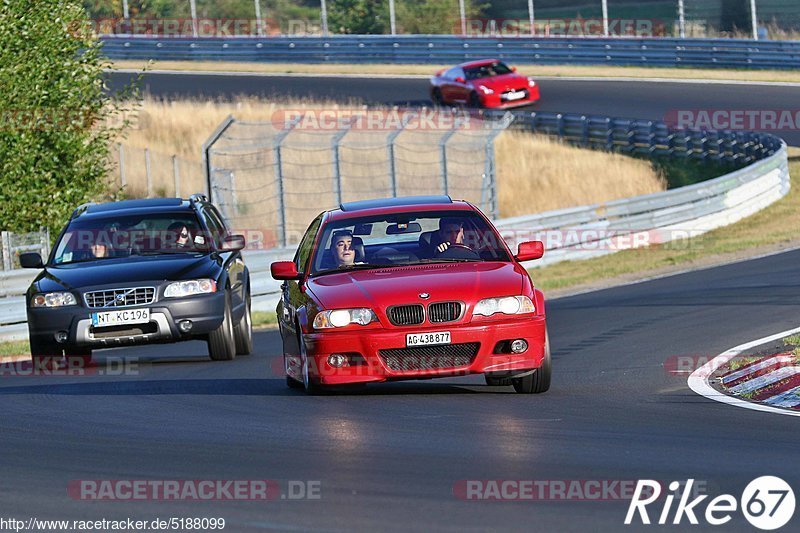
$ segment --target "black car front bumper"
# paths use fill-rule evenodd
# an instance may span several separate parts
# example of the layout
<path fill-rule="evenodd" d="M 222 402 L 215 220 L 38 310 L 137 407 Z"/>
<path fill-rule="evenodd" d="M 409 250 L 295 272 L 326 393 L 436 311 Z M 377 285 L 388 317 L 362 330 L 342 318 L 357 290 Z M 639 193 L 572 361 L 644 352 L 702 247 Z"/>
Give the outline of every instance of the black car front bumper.
<path fill-rule="evenodd" d="M 31 343 L 43 346 L 57 344 L 62 346 L 96 348 L 153 343 L 165 343 L 204 337 L 220 326 L 224 318 L 225 308 L 225 292 L 221 291 L 216 293 L 171 299 L 162 299 L 151 304 L 124 308 L 131 309 L 146 307 L 150 309 L 150 323 L 99 328 L 92 327 L 91 313 L 116 310 L 113 308 L 91 309 L 82 305 L 78 305 L 56 308 L 28 308 L 27 312 L 29 332 Z M 191 329 L 184 333 L 178 327 L 179 323 L 186 320 L 191 321 Z M 66 341 L 62 340 L 66 331 Z"/>

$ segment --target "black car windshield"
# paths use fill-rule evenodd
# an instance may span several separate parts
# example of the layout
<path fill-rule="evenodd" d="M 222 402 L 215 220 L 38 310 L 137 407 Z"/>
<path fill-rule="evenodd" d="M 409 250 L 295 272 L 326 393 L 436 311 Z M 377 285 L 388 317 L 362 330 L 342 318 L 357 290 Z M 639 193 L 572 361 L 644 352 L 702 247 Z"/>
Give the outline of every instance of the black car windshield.
<path fill-rule="evenodd" d="M 378 268 L 429 263 L 499 261 L 511 261 L 501 236 L 475 211 L 448 211 L 408 213 L 355 218 L 332 222 L 323 227 L 319 244 L 312 258 L 311 275 L 348 270 Z"/>
<path fill-rule="evenodd" d="M 513 73 L 512 69 L 502 62 L 497 62 L 473 67 L 464 68 L 466 79 L 470 80 L 502 75 Z"/>
<path fill-rule="evenodd" d="M 157 213 L 153 214 L 99 217 L 82 217 L 71 222 L 56 245 L 52 264 L 62 264 L 102 260 L 139 255 L 148 255 L 204 252 L 209 250 L 210 237 L 202 231 L 197 218 L 193 213 Z"/>

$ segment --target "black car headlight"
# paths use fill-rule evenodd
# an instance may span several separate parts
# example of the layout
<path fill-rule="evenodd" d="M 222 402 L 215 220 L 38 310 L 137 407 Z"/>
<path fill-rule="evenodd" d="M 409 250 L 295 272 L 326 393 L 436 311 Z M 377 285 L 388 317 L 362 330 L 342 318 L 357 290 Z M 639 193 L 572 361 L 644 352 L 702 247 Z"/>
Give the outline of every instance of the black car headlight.
<path fill-rule="evenodd" d="M 164 294 L 164 298 L 170 298 L 183 297 L 201 294 L 215 293 L 217 289 L 216 282 L 210 279 L 197 279 L 170 283 L 166 288 Z"/>
<path fill-rule="evenodd" d="M 77 305 L 77 299 L 71 292 L 52 292 L 48 293 L 35 294 L 31 300 L 31 307 L 38 308 L 49 308 L 70 306 Z"/>

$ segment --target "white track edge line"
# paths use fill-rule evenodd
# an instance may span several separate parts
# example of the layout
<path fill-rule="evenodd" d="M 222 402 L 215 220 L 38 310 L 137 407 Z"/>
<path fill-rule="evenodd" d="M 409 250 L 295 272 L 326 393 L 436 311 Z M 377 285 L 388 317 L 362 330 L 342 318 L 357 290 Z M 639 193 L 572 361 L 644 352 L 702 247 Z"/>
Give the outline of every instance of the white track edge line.
<path fill-rule="evenodd" d="M 800 411 L 794 412 L 762 404 L 753 403 L 718 392 L 708 382 L 708 378 L 717 369 L 746 350 L 800 332 L 800 327 L 798 327 L 739 345 L 724 352 L 693 372 L 687 381 L 689 388 L 696 393 L 708 399 L 734 406 L 764 412 L 793 416 L 800 416 Z"/>

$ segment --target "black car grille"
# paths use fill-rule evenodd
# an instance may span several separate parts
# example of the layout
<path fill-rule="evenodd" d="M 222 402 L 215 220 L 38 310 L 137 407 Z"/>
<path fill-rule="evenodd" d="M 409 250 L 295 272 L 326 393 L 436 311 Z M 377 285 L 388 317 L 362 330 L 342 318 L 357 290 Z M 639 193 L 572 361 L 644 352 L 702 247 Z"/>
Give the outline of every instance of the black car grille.
<path fill-rule="evenodd" d="M 440 303 L 431 303 L 428 308 L 428 320 L 432 323 L 442 323 L 455 321 L 461 316 L 462 304 L 459 302 L 440 302 Z"/>
<path fill-rule="evenodd" d="M 458 344 L 379 350 L 378 354 L 389 369 L 393 371 L 407 371 L 441 369 L 467 366 L 471 364 L 478 353 L 480 343 L 463 343 Z"/>
<path fill-rule="evenodd" d="M 409 305 L 395 306 L 388 309 L 388 318 L 393 325 L 400 326 L 421 324 L 424 320 L 424 310 L 422 305 L 415 304 L 413 305 Z"/>
<path fill-rule="evenodd" d="M 153 302 L 155 297 L 155 287 L 140 287 L 138 288 L 125 288 L 104 290 L 87 292 L 84 296 L 87 307 L 92 308 L 104 308 L 108 307 L 115 308 L 138 305 L 149 304 Z"/>

